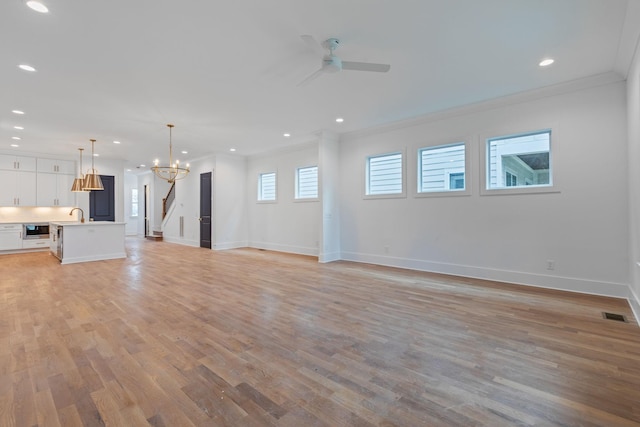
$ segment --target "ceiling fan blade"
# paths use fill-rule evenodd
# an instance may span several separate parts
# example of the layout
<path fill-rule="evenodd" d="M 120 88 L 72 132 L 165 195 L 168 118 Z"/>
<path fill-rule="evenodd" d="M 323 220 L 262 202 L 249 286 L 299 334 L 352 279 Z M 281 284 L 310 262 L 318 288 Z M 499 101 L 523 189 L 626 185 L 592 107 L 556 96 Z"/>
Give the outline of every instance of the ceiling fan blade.
<path fill-rule="evenodd" d="M 342 61 L 342 69 L 345 70 L 370 71 L 371 72 L 387 72 L 391 69 L 389 64 L 381 64 L 360 62 Z"/>
<path fill-rule="evenodd" d="M 325 52 L 320 43 L 317 42 L 313 36 L 309 35 L 300 35 L 301 39 L 313 50 L 319 55 L 323 55 L 326 53 Z"/>
<path fill-rule="evenodd" d="M 316 71 L 297 84 L 298 87 L 304 86 L 306 85 L 313 80 L 314 80 L 318 77 L 323 73 L 323 69 L 321 68 Z"/>

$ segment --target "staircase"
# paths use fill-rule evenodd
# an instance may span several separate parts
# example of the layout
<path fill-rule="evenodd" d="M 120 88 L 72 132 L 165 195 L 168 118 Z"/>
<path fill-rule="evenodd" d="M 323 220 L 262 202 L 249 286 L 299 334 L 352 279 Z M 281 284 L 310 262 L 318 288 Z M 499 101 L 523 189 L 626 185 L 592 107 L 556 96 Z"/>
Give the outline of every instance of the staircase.
<path fill-rule="evenodd" d="M 163 239 L 163 235 L 162 231 L 153 231 L 152 234 L 147 235 L 146 238 L 146 239 L 154 241 L 162 241 Z"/>

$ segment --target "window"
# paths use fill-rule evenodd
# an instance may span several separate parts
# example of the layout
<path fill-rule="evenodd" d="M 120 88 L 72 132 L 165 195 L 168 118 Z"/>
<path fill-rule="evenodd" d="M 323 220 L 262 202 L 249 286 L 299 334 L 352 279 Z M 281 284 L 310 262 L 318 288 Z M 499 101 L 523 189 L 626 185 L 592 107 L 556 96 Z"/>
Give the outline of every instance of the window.
<path fill-rule="evenodd" d="M 392 153 L 381 155 L 368 157 L 366 165 L 366 195 L 399 195 L 403 194 L 403 170 L 402 153 Z"/>
<path fill-rule="evenodd" d="M 270 173 L 263 173 L 259 175 L 258 190 L 258 201 L 276 201 L 276 175 L 275 171 Z"/>
<path fill-rule="evenodd" d="M 296 171 L 296 178 L 295 199 L 318 199 L 318 167 L 314 166 L 308 167 L 298 168 Z"/>
<path fill-rule="evenodd" d="M 465 143 L 456 143 L 425 148 L 419 150 L 418 157 L 418 193 L 452 191 L 462 191 L 466 189 L 465 180 L 466 161 L 465 150 Z"/>
<path fill-rule="evenodd" d="M 138 217 L 138 190 L 139 189 L 135 188 L 131 190 L 131 209 L 130 216 L 133 217 Z"/>
<path fill-rule="evenodd" d="M 552 186 L 551 153 L 551 130 L 544 130 L 535 132 L 490 138 L 487 140 L 486 179 L 486 188 L 490 190 L 495 189 L 533 187 L 548 187 Z"/>

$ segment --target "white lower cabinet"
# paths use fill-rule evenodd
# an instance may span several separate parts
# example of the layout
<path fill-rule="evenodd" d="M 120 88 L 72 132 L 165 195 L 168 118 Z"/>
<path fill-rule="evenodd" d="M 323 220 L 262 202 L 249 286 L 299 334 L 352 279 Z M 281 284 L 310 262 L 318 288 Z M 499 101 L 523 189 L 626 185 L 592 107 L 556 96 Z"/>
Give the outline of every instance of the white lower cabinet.
<path fill-rule="evenodd" d="M 22 224 L 0 224 L 0 250 L 15 250 L 23 248 L 22 229 Z"/>
<path fill-rule="evenodd" d="M 40 248 L 45 249 L 49 249 L 50 245 L 50 243 L 49 239 L 34 239 L 30 240 L 23 240 L 22 244 L 22 248 L 25 249 L 36 249 Z"/>

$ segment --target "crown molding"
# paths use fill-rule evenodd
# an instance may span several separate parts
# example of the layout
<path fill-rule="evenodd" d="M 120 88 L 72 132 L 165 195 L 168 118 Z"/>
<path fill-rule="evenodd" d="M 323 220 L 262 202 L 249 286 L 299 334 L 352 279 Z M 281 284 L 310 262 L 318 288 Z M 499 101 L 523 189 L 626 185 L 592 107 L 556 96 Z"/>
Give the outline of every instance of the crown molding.
<path fill-rule="evenodd" d="M 619 73 L 612 71 L 604 73 L 549 86 L 504 96 L 435 112 L 420 116 L 355 131 L 342 133 L 340 137 L 340 142 L 345 142 L 376 134 L 388 132 L 399 129 L 431 123 L 441 120 L 502 107 L 531 101 L 606 85 L 617 83 L 625 80 Z"/>

